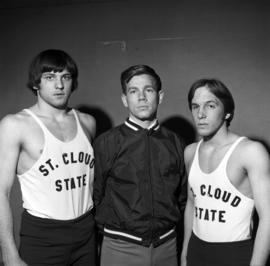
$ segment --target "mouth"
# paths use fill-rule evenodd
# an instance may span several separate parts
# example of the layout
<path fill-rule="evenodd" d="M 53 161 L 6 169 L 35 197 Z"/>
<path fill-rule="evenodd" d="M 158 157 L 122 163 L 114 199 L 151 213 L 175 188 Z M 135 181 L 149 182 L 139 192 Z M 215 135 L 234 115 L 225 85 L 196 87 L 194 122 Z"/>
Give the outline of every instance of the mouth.
<path fill-rule="evenodd" d="M 199 123 L 198 122 L 197 127 L 202 128 L 200 127 L 205 127 L 209 124 L 205 123 Z"/>
<path fill-rule="evenodd" d="M 138 106 L 140 107 L 136 107 L 141 110 L 145 110 L 148 109 L 148 106 Z"/>

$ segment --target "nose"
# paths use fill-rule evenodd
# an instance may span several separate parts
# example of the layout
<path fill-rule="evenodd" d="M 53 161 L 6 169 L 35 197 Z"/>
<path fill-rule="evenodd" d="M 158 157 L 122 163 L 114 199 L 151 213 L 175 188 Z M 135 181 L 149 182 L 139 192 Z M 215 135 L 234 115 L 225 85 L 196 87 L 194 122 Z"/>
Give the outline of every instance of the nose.
<path fill-rule="evenodd" d="M 59 89 L 63 89 L 64 87 L 63 82 L 61 78 L 62 77 L 60 77 L 56 79 L 56 88 Z"/>
<path fill-rule="evenodd" d="M 206 117 L 206 115 L 205 111 L 203 107 L 200 107 L 198 111 L 198 118 L 201 119 Z"/>
<path fill-rule="evenodd" d="M 140 91 L 142 92 L 139 92 L 139 100 L 146 100 L 146 95 L 144 91 Z"/>

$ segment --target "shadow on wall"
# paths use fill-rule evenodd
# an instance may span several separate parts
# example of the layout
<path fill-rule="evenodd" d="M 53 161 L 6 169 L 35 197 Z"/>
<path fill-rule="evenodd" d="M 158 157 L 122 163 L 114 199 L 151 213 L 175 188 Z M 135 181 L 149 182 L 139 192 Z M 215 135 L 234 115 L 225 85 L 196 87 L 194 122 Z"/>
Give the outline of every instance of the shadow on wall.
<path fill-rule="evenodd" d="M 190 122 L 186 119 L 180 116 L 173 116 L 166 119 L 161 122 L 161 125 L 168 129 L 172 131 L 181 137 L 185 143 L 185 145 L 188 145 L 196 141 L 196 132 L 194 128 Z"/>
<path fill-rule="evenodd" d="M 86 113 L 92 115 L 96 120 L 96 129 L 97 127 L 96 133 L 96 137 L 105 132 L 113 127 L 113 125 L 112 121 L 110 117 L 106 112 L 101 109 L 96 107 L 92 107 L 85 105 L 80 105 L 75 108 L 84 113 Z"/>

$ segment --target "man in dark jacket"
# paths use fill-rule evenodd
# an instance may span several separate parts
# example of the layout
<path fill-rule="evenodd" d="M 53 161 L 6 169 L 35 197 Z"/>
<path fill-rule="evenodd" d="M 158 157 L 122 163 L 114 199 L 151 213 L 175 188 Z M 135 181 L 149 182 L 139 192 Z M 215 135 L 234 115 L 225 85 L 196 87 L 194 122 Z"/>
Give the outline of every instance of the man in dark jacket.
<path fill-rule="evenodd" d="M 177 135 L 160 126 L 157 119 L 158 106 L 162 101 L 164 94 L 161 88 L 161 79 L 151 67 L 144 65 L 135 65 L 125 70 L 121 75 L 122 95 L 123 104 L 129 110 L 129 117 L 124 123 L 101 135 L 94 143 L 95 159 L 94 201 L 96 208 L 96 221 L 104 236 L 101 248 L 101 266 L 146 266 L 151 265 L 162 266 L 166 265 L 177 266 L 176 227 L 182 217 L 182 213 L 186 202 L 186 179 L 183 156 L 183 145 Z"/>

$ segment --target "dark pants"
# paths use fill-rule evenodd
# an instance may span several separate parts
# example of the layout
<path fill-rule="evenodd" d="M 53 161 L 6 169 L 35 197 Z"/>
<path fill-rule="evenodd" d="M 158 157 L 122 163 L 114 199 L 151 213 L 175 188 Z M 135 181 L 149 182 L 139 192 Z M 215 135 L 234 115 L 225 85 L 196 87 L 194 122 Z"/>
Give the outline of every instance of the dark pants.
<path fill-rule="evenodd" d="M 43 266 L 47 265 L 60 266 L 96 266 L 95 226 L 95 222 L 91 211 L 73 220 L 66 221 L 46 219 L 30 215 L 27 211 L 23 211 L 20 236 L 21 238 L 19 252 L 22 259 L 30 266 Z"/>
<path fill-rule="evenodd" d="M 251 255 L 252 257 L 253 244 L 252 240 L 248 240 L 233 242 L 217 243 L 207 242 L 203 241 L 197 237 L 193 232 L 189 242 L 188 248 L 187 261 L 187 266 L 246 266 L 250 265 Z"/>

